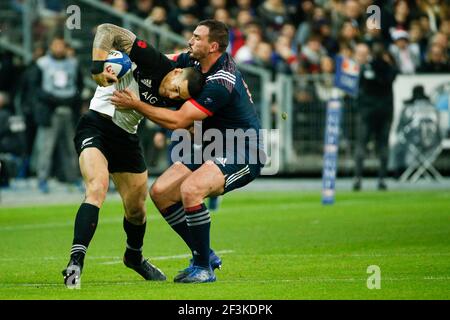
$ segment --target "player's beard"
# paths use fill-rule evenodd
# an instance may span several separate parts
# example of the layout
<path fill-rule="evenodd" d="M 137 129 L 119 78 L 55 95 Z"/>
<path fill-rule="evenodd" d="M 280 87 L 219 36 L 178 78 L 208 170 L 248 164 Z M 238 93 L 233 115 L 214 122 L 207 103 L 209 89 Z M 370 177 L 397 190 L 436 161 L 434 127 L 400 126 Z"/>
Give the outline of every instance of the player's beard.
<path fill-rule="evenodd" d="M 196 53 L 194 53 L 192 47 L 188 47 L 188 51 L 190 59 L 196 60 L 199 61 L 205 57 L 205 56 L 198 52 Z"/>
<path fill-rule="evenodd" d="M 194 55 L 192 47 L 189 46 L 188 49 L 188 51 L 187 51 L 189 55 L 190 59 L 192 59 L 196 60 L 195 55 Z"/>
<path fill-rule="evenodd" d="M 206 55 L 201 54 L 197 53 L 196 54 L 192 52 L 190 52 L 190 56 L 189 54 L 190 59 L 197 60 L 195 61 L 200 61 L 208 56 L 208 54 Z"/>
<path fill-rule="evenodd" d="M 196 57 L 195 56 L 192 52 L 189 52 L 189 57 L 191 60 L 195 60 L 198 61 L 198 58 Z"/>

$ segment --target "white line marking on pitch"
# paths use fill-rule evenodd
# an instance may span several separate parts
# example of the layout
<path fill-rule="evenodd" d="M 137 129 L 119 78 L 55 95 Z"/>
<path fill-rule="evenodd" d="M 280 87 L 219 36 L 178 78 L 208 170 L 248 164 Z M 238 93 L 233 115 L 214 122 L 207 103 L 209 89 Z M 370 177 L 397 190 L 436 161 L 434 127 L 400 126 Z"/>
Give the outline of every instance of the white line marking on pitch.
<path fill-rule="evenodd" d="M 262 284 L 267 283 L 288 283 L 311 282 L 365 282 L 367 278 L 323 278 L 306 277 L 298 279 L 251 279 L 229 280 L 219 280 L 220 283 L 227 283 L 231 284 L 236 283 L 258 283 Z M 61 283 L 0 283 L 0 287 L 6 288 L 23 287 L 58 287 L 65 288 Z M 421 280 L 446 281 L 450 280 L 450 277 L 444 277 L 423 277 L 387 278 L 383 278 L 383 281 L 419 281 Z M 129 282 L 97 282 L 93 281 L 86 284 L 91 287 L 100 286 L 112 286 L 135 285 L 141 284 L 145 283 L 141 281 Z"/>
<path fill-rule="evenodd" d="M 183 259 L 192 257 L 192 255 L 190 254 L 181 254 L 179 255 L 163 256 L 155 257 L 151 257 L 148 259 L 152 261 L 159 260 L 164 260 L 179 259 Z M 120 257 L 116 257 L 117 260 L 114 261 L 102 262 L 98 264 L 106 265 L 110 265 L 123 263 Z M 214 251 L 218 254 L 225 254 L 232 253 L 235 251 L 231 250 L 222 250 L 218 251 Z"/>
<path fill-rule="evenodd" d="M 0 231 L 7 231 L 28 230 L 47 229 L 52 228 L 73 227 L 75 221 L 68 221 L 66 222 L 57 223 L 37 224 L 28 224 L 8 226 L 1 226 Z M 100 218 L 99 223 L 100 225 L 105 224 L 113 224 L 118 223 L 123 221 L 123 217 L 118 218 L 108 218 L 104 219 Z M 155 216 L 147 216 L 147 220 L 158 220 L 159 218 Z"/>
<path fill-rule="evenodd" d="M 344 253 L 340 254 L 329 254 L 325 253 L 317 254 L 270 254 L 266 257 L 274 257 L 279 256 L 286 257 L 309 258 L 329 258 L 352 257 L 370 258 L 375 257 L 399 257 L 403 256 L 407 257 L 424 256 L 450 256 L 450 253 L 446 252 L 427 252 L 429 253 L 423 252 L 425 253 L 407 253 L 385 254 L 380 254 L 374 253 L 370 254 L 348 254 Z M 64 260 L 68 257 L 64 256 L 56 257 L 58 256 L 50 256 L 46 257 L 40 257 L 6 258 L 0 258 L 0 261 L 25 261 L 48 260 Z M 121 260 L 114 262 L 105 262 L 102 264 L 110 264 L 121 263 L 122 257 L 116 256 L 89 256 L 88 259 L 91 260 L 101 260 L 106 259 Z M 180 254 L 182 255 L 165 256 L 149 258 L 155 260 L 163 260 L 183 258 L 188 258 L 192 256 L 185 254 Z M 232 253 L 232 250 L 224 250 L 220 251 L 215 252 L 221 254 Z"/>
<path fill-rule="evenodd" d="M 245 283 L 249 282 L 256 283 L 275 283 L 280 282 L 278 283 L 291 282 L 363 282 L 367 281 L 367 278 L 323 278 L 305 277 L 298 279 L 271 279 L 263 280 L 251 279 L 245 280 L 247 279 L 233 280 L 222 280 L 219 282 L 228 283 Z M 450 280 L 450 277 L 421 277 L 413 278 L 409 277 L 401 278 L 387 278 L 383 277 L 383 281 L 409 281 L 428 280 L 432 280 L 443 281 Z"/>
<path fill-rule="evenodd" d="M 313 254 L 315 253 L 307 254 L 273 254 L 267 255 L 273 257 L 277 256 L 288 257 L 316 258 L 325 257 L 329 257 L 333 258 L 338 257 L 346 257 L 344 258 L 353 257 L 399 257 L 428 256 L 449 256 L 450 254 L 448 251 L 443 253 L 439 252 L 432 253 L 434 252 L 424 252 L 422 253 L 395 253 L 391 254 L 387 253 L 383 254 L 373 253 L 362 254 L 356 253 L 325 253 Z"/>

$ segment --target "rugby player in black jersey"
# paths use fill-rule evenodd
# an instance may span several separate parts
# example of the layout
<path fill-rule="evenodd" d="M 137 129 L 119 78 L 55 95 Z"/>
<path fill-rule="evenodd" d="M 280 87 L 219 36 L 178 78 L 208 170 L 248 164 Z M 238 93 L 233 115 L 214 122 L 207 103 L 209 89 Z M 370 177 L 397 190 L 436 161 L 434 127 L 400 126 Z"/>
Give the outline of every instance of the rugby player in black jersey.
<path fill-rule="evenodd" d="M 85 198 L 76 215 L 73 239 L 69 263 L 63 272 L 64 282 L 70 288 L 79 286 L 87 248 L 96 230 L 99 212 L 107 194 L 110 174 L 123 201 L 124 211 L 123 227 L 127 236 L 125 253 L 123 260 L 126 266 L 134 270 L 147 280 L 166 280 L 165 274 L 142 257 L 142 250 L 146 224 L 146 205 L 148 173 L 136 131 L 139 123 L 143 118 L 142 114 L 133 110 L 119 110 L 112 105 L 110 100 L 115 89 L 128 89 L 136 94 L 143 101 L 161 107 L 178 107 L 185 100 L 198 93 L 204 82 L 201 73 L 193 68 L 176 68 L 171 60 L 146 43 L 139 40 L 129 31 L 111 24 L 103 24 L 98 27 L 93 44 L 93 59 L 92 70 L 93 78 L 99 85 L 91 102 L 89 110 L 79 121 L 74 141 L 79 157 L 80 168 L 86 187 Z M 116 76 L 103 68 L 104 61 L 112 48 L 127 53 L 135 63 L 135 69 L 119 81 Z"/>

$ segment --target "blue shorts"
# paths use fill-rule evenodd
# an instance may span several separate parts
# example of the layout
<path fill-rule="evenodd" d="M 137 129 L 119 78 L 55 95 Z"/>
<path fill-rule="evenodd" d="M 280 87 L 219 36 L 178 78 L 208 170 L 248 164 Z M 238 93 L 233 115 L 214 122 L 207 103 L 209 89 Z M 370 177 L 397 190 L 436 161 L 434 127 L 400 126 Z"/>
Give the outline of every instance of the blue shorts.
<path fill-rule="evenodd" d="M 214 162 L 224 175 L 225 179 L 224 194 L 235 189 L 243 187 L 252 181 L 261 174 L 261 170 L 265 165 L 259 161 L 256 161 L 248 156 L 250 151 L 247 148 L 240 158 L 234 151 L 228 152 L 225 149 L 223 157 L 204 159 L 202 163 L 196 163 L 193 161 L 188 162 L 180 161 L 193 172 L 202 166 L 206 160 L 210 160 Z M 229 159 L 239 160 L 241 161 L 228 161 Z"/>

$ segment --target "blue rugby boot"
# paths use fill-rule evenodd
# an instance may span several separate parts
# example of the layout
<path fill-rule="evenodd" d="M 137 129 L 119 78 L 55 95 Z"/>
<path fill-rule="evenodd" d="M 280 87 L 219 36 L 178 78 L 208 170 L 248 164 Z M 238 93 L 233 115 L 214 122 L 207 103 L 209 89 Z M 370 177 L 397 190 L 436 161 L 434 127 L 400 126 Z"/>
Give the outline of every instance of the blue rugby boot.
<path fill-rule="evenodd" d="M 222 265 L 222 261 L 220 257 L 215 254 L 214 250 L 211 249 L 210 254 L 210 265 L 213 271 L 216 269 L 222 270 L 221 269 Z M 192 266 L 193 264 L 193 258 L 192 260 Z"/>
<path fill-rule="evenodd" d="M 214 250 L 211 249 L 210 252 L 210 257 L 209 257 L 211 269 L 214 271 L 215 269 L 219 269 L 220 270 L 222 265 L 222 261 L 220 257 L 215 254 Z M 174 278 L 174 282 L 179 282 L 193 271 L 194 265 L 193 266 L 194 261 L 192 257 L 190 260 L 189 268 L 188 266 L 186 269 L 180 271 L 178 275 Z"/>
<path fill-rule="evenodd" d="M 190 269 L 193 270 L 189 274 L 177 282 L 182 283 L 203 283 L 214 282 L 216 281 L 216 277 L 213 270 L 210 268 L 206 268 L 198 266 L 194 266 Z"/>
<path fill-rule="evenodd" d="M 219 269 L 219 270 L 221 269 L 222 261 L 220 257 L 215 254 L 214 250 L 211 249 L 209 259 L 212 270 Z M 191 258 L 189 267 L 192 267 L 194 264 L 194 260 L 195 259 Z"/>

